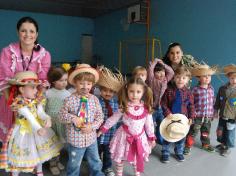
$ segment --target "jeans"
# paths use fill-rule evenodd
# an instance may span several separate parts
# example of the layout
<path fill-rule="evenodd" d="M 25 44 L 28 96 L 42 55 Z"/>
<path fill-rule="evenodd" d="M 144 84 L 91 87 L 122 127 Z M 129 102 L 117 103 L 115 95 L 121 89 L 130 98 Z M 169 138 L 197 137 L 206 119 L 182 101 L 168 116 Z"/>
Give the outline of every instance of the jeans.
<path fill-rule="evenodd" d="M 102 171 L 106 171 L 105 170 L 112 167 L 112 165 L 111 154 L 109 150 L 110 150 L 109 145 L 110 144 L 100 144 L 99 147 L 99 155 L 101 156 L 103 165 L 102 170 Z"/>
<path fill-rule="evenodd" d="M 217 141 L 230 148 L 233 148 L 235 145 L 235 128 L 231 130 L 228 130 L 227 127 L 227 122 L 230 122 L 235 123 L 235 120 L 225 120 L 221 118 L 220 117 L 217 129 Z"/>
<path fill-rule="evenodd" d="M 175 146 L 174 150 L 176 155 L 183 155 L 184 144 L 185 142 L 185 138 L 177 142 L 174 142 Z M 163 142 L 162 149 L 162 155 L 168 155 L 169 157 L 170 153 L 170 145 L 173 143 L 164 140 Z"/>
<path fill-rule="evenodd" d="M 161 145 L 163 144 L 163 139 L 161 135 L 159 130 L 160 124 L 164 118 L 163 111 L 161 107 L 157 107 L 159 108 L 156 108 L 153 114 L 153 118 L 154 124 L 156 121 L 156 130 L 155 134 L 157 139 L 157 143 Z"/>
<path fill-rule="evenodd" d="M 80 174 L 80 168 L 83 157 L 85 157 L 89 165 L 90 175 L 93 176 L 104 176 L 103 172 L 101 171 L 102 167 L 102 163 L 99 157 L 97 144 L 97 140 L 96 142 L 87 147 L 82 148 L 78 148 L 71 145 L 68 146 L 69 162 L 68 160 L 67 169 L 67 176 L 79 176 Z"/>

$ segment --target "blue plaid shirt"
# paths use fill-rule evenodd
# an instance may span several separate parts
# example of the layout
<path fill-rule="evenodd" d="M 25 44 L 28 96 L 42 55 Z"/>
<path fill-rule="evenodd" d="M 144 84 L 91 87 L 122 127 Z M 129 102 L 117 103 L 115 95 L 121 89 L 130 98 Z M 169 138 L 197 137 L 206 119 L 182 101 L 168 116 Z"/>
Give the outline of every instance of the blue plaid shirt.
<path fill-rule="evenodd" d="M 109 144 L 115 132 L 118 127 L 118 124 L 120 123 L 118 123 L 115 125 L 111 128 L 110 128 L 108 132 L 102 135 L 98 138 L 98 144 L 105 144 L 105 145 Z M 101 105 L 104 116 L 104 124 L 108 118 L 108 111 L 105 105 L 104 99 L 101 96 L 98 98 Z M 117 112 L 118 110 L 118 103 L 117 98 L 113 97 L 109 102 L 110 107 L 111 106 L 113 113 Z"/>

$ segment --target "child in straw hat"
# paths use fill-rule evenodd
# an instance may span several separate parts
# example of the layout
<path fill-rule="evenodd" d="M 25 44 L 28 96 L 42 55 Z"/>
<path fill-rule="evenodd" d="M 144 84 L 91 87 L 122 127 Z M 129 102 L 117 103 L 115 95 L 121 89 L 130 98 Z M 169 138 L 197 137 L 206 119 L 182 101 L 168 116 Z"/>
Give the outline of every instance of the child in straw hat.
<path fill-rule="evenodd" d="M 75 87 L 76 91 L 72 95 L 64 99 L 64 104 L 60 111 L 59 116 L 60 121 L 66 124 L 66 130 L 68 146 L 69 161 L 67 165 L 67 176 L 71 176 L 80 175 L 80 168 L 83 157 L 87 159 L 89 166 L 91 175 L 104 176 L 103 172 L 101 171 L 102 167 L 102 163 L 99 157 L 97 143 L 97 137 L 96 130 L 99 128 L 103 121 L 103 114 L 101 106 L 99 102 L 98 98 L 90 93 L 92 86 L 99 80 L 99 75 L 97 71 L 88 64 L 78 64 L 73 72 L 69 76 L 68 82 Z"/>
<path fill-rule="evenodd" d="M 236 116 L 236 65 L 232 64 L 224 67 L 224 72 L 225 74 L 228 78 L 229 82 L 226 84 L 220 87 L 217 95 L 216 100 L 214 107 L 217 115 L 219 111 L 219 121 L 217 129 L 217 141 L 221 144 L 215 147 L 219 150 L 221 156 L 226 156 L 230 153 L 230 149 L 228 148 L 231 148 L 235 146 L 234 142 L 235 138 Z"/>
<path fill-rule="evenodd" d="M 104 119 L 105 121 L 116 112 L 118 112 L 118 102 L 116 97 L 114 96 L 117 94 L 121 87 L 123 83 L 123 78 L 121 73 L 115 74 L 107 68 L 103 67 L 100 72 L 99 80 L 97 84 L 99 85 L 100 91 L 101 92 L 99 98 L 100 104 L 101 104 L 104 115 Z M 111 154 L 109 150 L 109 145 L 112 138 L 118 126 L 116 125 L 115 125 L 111 128 L 110 128 L 108 132 L 102 135 L 98 138 L 99 149 L 99 153 L 102 159 L 103 163 L 103 169 L 102 169 L 106 176 L 115 176 L 115 174 L 112 169 L 112 165 Z"/>
<path fill-rule="evenodd" d="M 205 64 L 203 65 L 198 65 L 191 69 L 191 74 L 197 78 L 199 82 L 197 86 L 193 87 L 192 92 L 192 93 L 194 97 L 194 102 L 196 114 L 196 118 L 194 120 L 193 124 L 192 124 L 188 135 L 187 135 L 185 147 L 184 152 L 185 155 L 189 155 L 191 148 L 195 142 L 194 139 L 199 131 L 201 131 L 201 135 L 200 137 L 202 144 L 202 149 L 203 149 L 209 152 L 214 152 L 214 148 L 210 145 L 210 137 L 211 121 L 213 120 L 214 108 L 214 89 L 211 85 L 211 76 L 216 72 L 216 68 L 212 67 L 212 68 Z"/>
<path fill-rule="evenodd" d="M 175 70 L 174 82 L 174 86 L 169 86 L 166 90 L 162 98 L 161 103 L 163 109 L 164 115 L 166 118 L 171 117 L 171 114 L 177 114 L 175 113 L 183 114 L 189 119 L 189 123 L 190 125 L 192 120 L 195 116 L 194 99 L 192 94 L 190 90 L 187 87 L 191 74 L 189 70 L 186 67 L 183 66 L 179 67 Z M 175 155 L 177 160 L 181 162 L 184 161 L 183 150 L 184 148 L 185 138 L 181 139 L 181 140 L 173 142 L 169 142 L 165 140 L 164 141 L 163 140 L 161 161 L 164 163 L 168 163 L 169 162 L 170 150 L 169 152 L 171 143 L 175 143 Z"/>
<path fill-rule="evenodd" d="M 28 71 L 19 72 L 8 82 L 16 89 L 11 89 L 12 91 L 10 95 L 14 95 L 16 92 L 17 96 L 13 100 L 12 107 L 13 105 L 16 112 L 16 118 L 15 123 L 13 127 L 9 132 L 8 139 L 3 148 L 0 163 L 2 168 L 13 173 L 13 176 L 17 176 L 21 172 L 32 172 L 36 167 L 37 171 L 37 176 L 43 176 L 42 167 L 42 163 L 58 155 L 59 152 L 62 146 L 57 137 L 51 128 L 51 118 L 47 115 L 43 109 L 43 105 L 46 100 L 41 97 L 37 97 L 37 87 L 40 83 L 37 76 L 34 72 Z M 2 157 L 5 152 L 5 157 L 6 158 Z"/>

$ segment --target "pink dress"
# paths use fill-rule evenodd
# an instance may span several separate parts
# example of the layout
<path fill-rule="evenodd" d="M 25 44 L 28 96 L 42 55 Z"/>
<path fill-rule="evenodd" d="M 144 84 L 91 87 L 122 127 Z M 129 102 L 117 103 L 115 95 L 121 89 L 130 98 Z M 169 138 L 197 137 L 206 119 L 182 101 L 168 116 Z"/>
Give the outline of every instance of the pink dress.
<path fill-rule="evenodd" d="M 137 163 L 137 167 L 139 167 L 140 162 L 147 161 L 148 161 L 148 157 L 151 152 L 151 147 L 148 142 L 155 140 L 153 120 L 152 115 L 148 113 L 147 109 L 141 103 L 139 106 L 135 106 L 130 103 L 128 107 L 128 112 L 124 114 L 120 112 L 115 113 L 115 114 L 107 119 L 106 123 L 102 126 L 101 131 L 105 132 L 115 124 L 116 124 L 122 116 L 122 121 L 123 125 L 121 125 L 114 135 L 113 139 L 111 140 L 110 147 L 111 157 L 114 161 L 119 163 L 124 160 L 131 162 Z M 141 161 L 139 159 L 138 155 L 138 150 L 141 151 Z M 143 171 L 142 167 L 139 171 Z"/>
<path fill-rule="evenodd" d="M 15 73 L 19 72 L 24 70 L 21 56 L 20 47 L 19 43 L 13 43 L 8 46 L 7 47 L 2 49 L 0 56 L 0 111 L 0 141 L 5 141 L 6 136 L 9 128 L 11 127 L 13 118 L 12 112 L 8 105 L 6 103 L 7 101 L 5 96 L 7 96 L 7 88 L 9 88 L 8 81 L 11 78 L 15 75 Z M 28 68 L 28 70 L 36 72 L 40 80 L 46 80 L 47 78 L 47 73 L 50 67 L 51 63 L 51 57 L 49 52 L 47 51 L 41 45 L 41 49 L 39 51 L 35 51 L 33 52 L 33 56 L 31 62 L 30 61 L 30 57 L 25 57 L 24 60 Z"/>

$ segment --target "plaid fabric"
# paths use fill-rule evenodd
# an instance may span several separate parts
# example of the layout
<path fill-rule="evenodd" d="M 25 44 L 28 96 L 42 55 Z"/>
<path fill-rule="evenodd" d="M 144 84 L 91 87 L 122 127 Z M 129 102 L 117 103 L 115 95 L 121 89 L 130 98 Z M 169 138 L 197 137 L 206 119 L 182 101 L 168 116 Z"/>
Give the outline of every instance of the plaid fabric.
<path fill-rule="evenodd" d="M 109 144 L 117 128 L 117 125 L 115 125 L 111 128 L 110 128 L 108 132 L 102 135 L 98 138 L 98 143 L 101 144 Z M 108 118 L 108 111 L 105 105 L 104 99 L 101 97 L 99 97 L 99 100 L 102 107 L 102 109 L 104 116 L 104 123 Z M 113 111 L 113 113 L 117 112 L 118 110 L 118 103 L 116 98 L 112 98 L 109 102 L 109 104 L 111 107 Z"/>
<path fill-rule="evenodd" d="M 192 89 L 192 93 L 194 97 L 194 101 L 196 114 L 196 117 L 213 117 L 214 109 L 214 89 L 210 84 L 206 89 L 199 86 L 197 86 Z"/>
<path fill-rule="evenodd" d="M 181 113 L 185 115 L 189 118 L 195 118 L 195 117 L 194 98 L 190 90 L 185 87 L 182 89 L 178 89 L 175 87 L 170 86 L 170 87 L 167 88 L 162 98 L 161 103 L 163 110 L 164 116 L 168 116 L 171 112 L 172 113 L 171 111 L 173 103 L 175 100 L 176 95 L 176 91 L 178 90 L 180 91 L 182 103 L 181 104 Z"/>
<path fill-rule="evenodd" d="M 83 147 L 87 147 L 94 143 L 97 139 L 97 136 L 96 131 L 101 125 L 103 121 L 103 115 L 101 106 L 97 97 L 91 94 L 88 97 L 88 115 L 87 120 L 88 118 L 88 123 L 91 123 L 93 131 L 91 133 L 87 134 L 83 133 L 80 131 L 76 131 L 74 126 L 73 125 L 72 120 L 73 116 L 78 114 L 79 109 L 80 105 L 80 100 L 81 96 L 76 93 L 75 93 L 68 97 L 64 100 L 64 104 L 60 111 L 59 116 L 59 118 L 62 123 L 66 123 L 66 128 L 67 142 L 71 144 L 72 146 L 81 148 Z"/>

